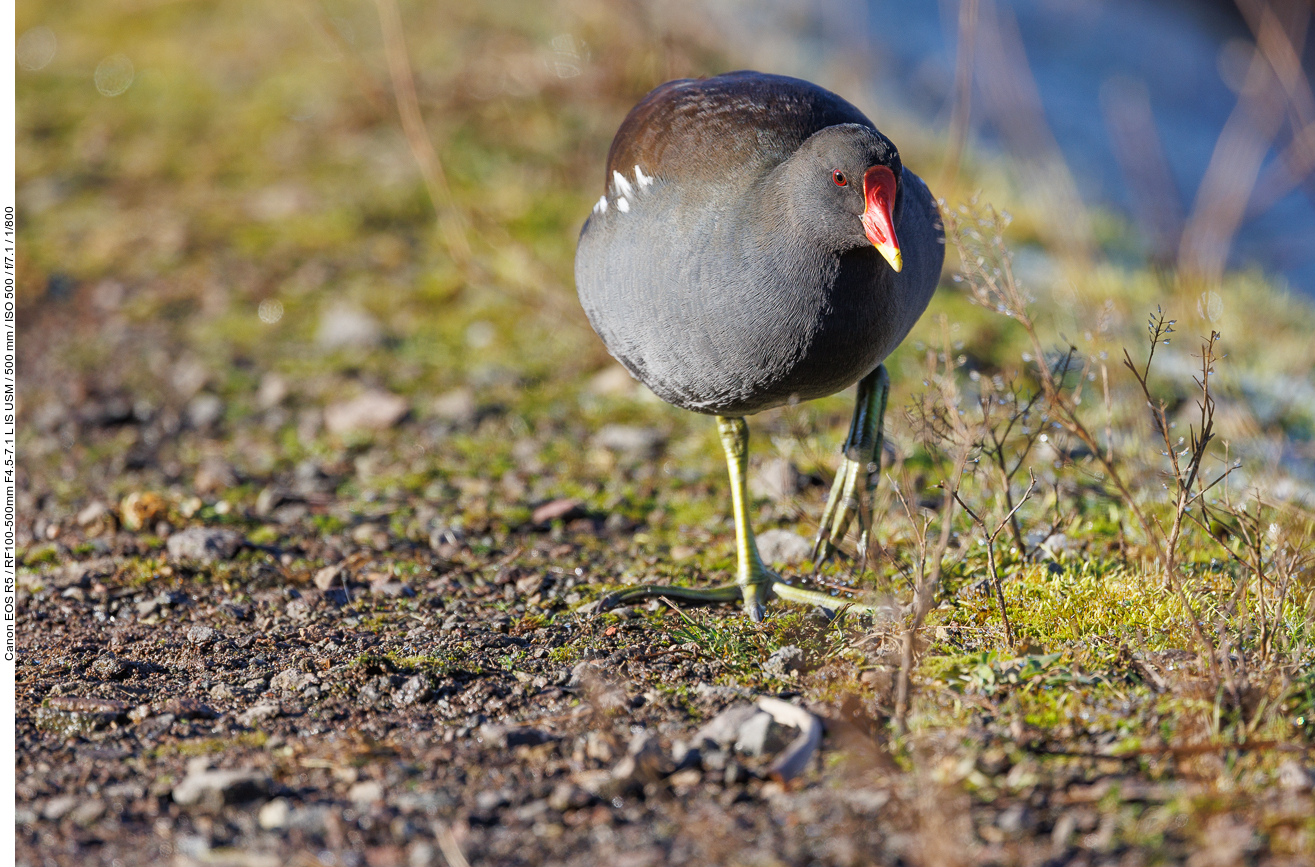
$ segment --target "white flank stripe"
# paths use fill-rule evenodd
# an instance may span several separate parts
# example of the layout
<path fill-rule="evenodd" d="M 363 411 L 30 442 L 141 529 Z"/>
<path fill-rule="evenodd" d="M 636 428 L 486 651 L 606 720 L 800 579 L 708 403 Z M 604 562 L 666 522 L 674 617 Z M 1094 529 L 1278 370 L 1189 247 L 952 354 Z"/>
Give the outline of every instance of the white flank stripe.
<path fill-rule="evenodd" d="M 624 213 L 628 212 L 630 209 L 629 201 L 625 198 L 619 198 L 617 202 L 618 211 L 619 210 Z"/>
<path fill-rule="evenodd" d="M 635 176 L 638 184 L 641 189 L 648 187 L 653 183 L 653 178 L 645 174 L 640 166 L 636 164 L 635 169 Z"/>
<path fill-rule="evenodd" d="M 634 194 L 633 185 L 622 175 L 618 172 L 614 171 L 613 175 L 615 187 L 622 196 L 629 198 Z"/>
<path fill-rule="evenodd" d="M 608 206 L 608 201 L 605 195 L 600 197 L 598 202 L 594 208 L 595 211 L 601 213 L 606 213 Z"/>

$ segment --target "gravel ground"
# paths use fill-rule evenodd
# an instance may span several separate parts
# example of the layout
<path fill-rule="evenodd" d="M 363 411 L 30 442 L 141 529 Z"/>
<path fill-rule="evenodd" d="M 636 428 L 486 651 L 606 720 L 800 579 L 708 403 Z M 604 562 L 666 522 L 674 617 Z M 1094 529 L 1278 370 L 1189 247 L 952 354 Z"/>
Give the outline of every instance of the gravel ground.
<path fill-rule="evenodd" d="M 524 532 L 513 550 L 477 553 L 462 541 L 437 541 L 432 549 L 387 538 L 378 547 L 341 553 L 330 538 L 307 537 L 298 550 L 250 546 L 226 529 L 175 532 L 157 549 L 128 532 L 99 536 L 94 557 L 24 571 L 21 599 L 18 738 L 19 862 L 23 864 L 140 864 L 171 858 L 175 864 L 760 864 L 1141 863 L 1146 850 L 1129 845 L 1129 821 L 1171 862 L 1184 858 L 1202 842 L 1170 804 L 1208 793 L 1190 780 L 1153 781 L 1148 763 L 1114 759 L 1058 759 L 985 713 L 973 730 L 928 734 L 901 760 L 887 748 L 881 695 L 891 671 L 878 633 L 857 623 L 854 641 L 871 649 L 866 694 L 836 695 L 845 674 L 835 663 L 809 672 L 806 652 L 778 654 L 769 672 L 739 677 L 764 688 L 737 686 L 728 662 L 671 635 L 676 616 L 643 609 L 599 616 L 570 610 L 597 582 L 594 550 L 624 538 L 584 518 L 573 533 Z M 826 736 L 799 776 L 783 783 L 772 765 L 800 734 L 755 707 L 763 693 L 802 705 L 824 723 Z M 1296 762 L 1256 808 L 1297 833 L 1312 813 L 1309 773 Z M 1250 824 L 1220 820 L 1203 831 L 1221 858 L 1192 864 L 1297 863 L 1265 859 Z M 816 616 L 798 618 L 801 644 L 809 648 L 828 627 Z M 209 563 L 167 552 L 209 553 Z"/>

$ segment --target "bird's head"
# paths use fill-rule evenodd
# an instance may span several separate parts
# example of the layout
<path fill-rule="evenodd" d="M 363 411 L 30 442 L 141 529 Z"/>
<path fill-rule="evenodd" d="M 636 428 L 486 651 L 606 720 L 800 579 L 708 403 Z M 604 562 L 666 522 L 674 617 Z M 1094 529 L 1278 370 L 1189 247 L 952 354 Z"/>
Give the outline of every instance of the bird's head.
<path fill-rule="evenodd" d="M 902 168 L 898 152 L 890 141 L 871 128 L 856 124 L 842 124 L 824 129 L 810 137 L 789 161 L 792 192 L 801 208 L 801 217 L 811 223 L 809 229 L 824 243 L 839 251 L 870 245 L 876 248 L 894 271 L 902 270 L 902 257 L 895 229 L 901 194 L 898 183 Z"/>

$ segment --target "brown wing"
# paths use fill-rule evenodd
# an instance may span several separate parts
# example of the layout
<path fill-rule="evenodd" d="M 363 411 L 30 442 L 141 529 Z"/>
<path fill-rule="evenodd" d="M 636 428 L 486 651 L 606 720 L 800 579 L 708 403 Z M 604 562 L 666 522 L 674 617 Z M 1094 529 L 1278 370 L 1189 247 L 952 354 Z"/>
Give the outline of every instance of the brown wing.
<path fill-rule="evenodd" d="M 816 131 L 839 124 L 853 123 L 876 128 L 857 108 L 835 94 L 803 80 L 743 70 L 707 79 L 685 79 L 668 82 L 653 90 L 630 111 L 615 136 L 608 157 L 606 178 L 609 182 L 614 171 L 629 176 L 638 164 L 649 176 L 686 179 L 717 178 L 731 171 L 775 166 L 787 158 Z"/>

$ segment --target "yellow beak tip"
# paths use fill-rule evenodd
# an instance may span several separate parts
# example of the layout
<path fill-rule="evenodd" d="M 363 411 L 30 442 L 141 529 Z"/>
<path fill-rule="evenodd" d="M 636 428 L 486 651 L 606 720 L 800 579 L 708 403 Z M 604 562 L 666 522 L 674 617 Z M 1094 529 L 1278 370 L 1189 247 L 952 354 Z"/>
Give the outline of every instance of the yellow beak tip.
<path fill-rule="evenodd" d="M 889 264 L 892 270 L 898 273 L 902 270 L 903 261 L 901 252 L 899 250 L 881 249 L 879 251 Z"/>

